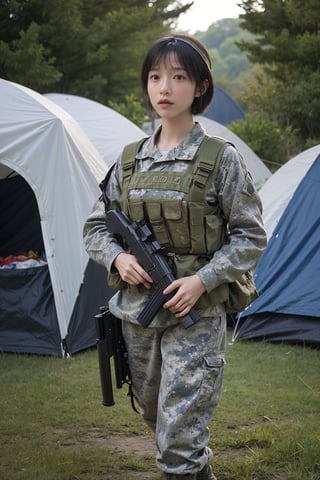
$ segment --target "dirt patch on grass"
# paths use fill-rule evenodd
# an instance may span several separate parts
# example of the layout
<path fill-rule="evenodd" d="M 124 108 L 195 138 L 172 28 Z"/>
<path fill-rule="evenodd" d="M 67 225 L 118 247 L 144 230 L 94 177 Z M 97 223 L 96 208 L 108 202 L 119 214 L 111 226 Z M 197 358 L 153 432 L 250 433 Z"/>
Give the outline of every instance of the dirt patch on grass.
<path fill-rule="evenodd" d="M 149 468 L 147 472 L 139 470 L 135 471 L 131 470 L 125 472 L 123 478 L 120 474 L 119 480 L 125 478 L 127 480 L 155 480 L 159 478 L 159 471 L 155 465 L 155 456 L 157 451 L 153 436 L 146 434 L 114 434 L 104 435 L 100 429 L 91 429 L 88 433 L 86 440 L 89 443 L 94 443 L 103 448 L 114 450 L 119 453 L 125 455 L 132 455 L 139 461 L 140 459 L 143 463 L 146 459 L 149 464 L 151 458 L 152 460 L 153 468 Z M 115 480 L 114 478 L 110 478 L 110 480 Z M 109 480 L 108 476 L 105 480 Z"/>
<path fill-rule="evenodd" d="M 149 434 L 132 434 L 128 435 L 123 433 L 104 434 L 101 429 L 93 428 L 88 431 L 84 441 L 88 444 L 98 444 L 100 447 L 103 446 L 109 449 L 115 449 L 122 453 L 131 453 L 137 456 L 145 457 L 146 456 L 155 456 L 157 449 L 153 437 Z"/>
<path fill-rule="evenodd" d="M 105 473 L 102 480 L 158 480 L 160 473 L 155 464 L 155 458 L 157 450 L 153 436 L 148 433 L 137 434 L 115 433 L 109 434 L 103 431 L 103 429 L 93 427 L 86 431 L 84 435 L 70 435 L 70 431 L 66 429 L 54 429 L 55 441 L 65 448 L 83 448 L 96 446 L 110 452 L 109 455 L 122 455 L 132 457 L 146 467 L 146 465 L 152 465 L 146 473 L 143 468 L 140 470 L 128 470 L 121 472 L 111 474 Z"/>

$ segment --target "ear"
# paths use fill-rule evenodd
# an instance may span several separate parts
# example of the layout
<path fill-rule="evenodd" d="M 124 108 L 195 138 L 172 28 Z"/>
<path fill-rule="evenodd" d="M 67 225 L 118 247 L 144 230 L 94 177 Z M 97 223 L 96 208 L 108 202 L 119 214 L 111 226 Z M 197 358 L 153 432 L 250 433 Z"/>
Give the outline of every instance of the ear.
<path fill-rule="evenodd" d="M 197 98 L 203 95 L 207 90 L 209 86 L 209 81 L 207 79 L 202 82 L 201 90 L 200 88 L 198 88 L 196 89 L 195 94 L 195 98 Z"/>

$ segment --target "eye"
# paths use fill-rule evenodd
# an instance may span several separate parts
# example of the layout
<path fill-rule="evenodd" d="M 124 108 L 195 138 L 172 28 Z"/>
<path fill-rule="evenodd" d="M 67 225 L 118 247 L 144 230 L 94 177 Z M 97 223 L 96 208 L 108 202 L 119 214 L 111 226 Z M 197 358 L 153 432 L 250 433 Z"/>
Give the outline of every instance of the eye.
<path fill-rule="evenodd" d="M 159 75 L 155 73 L 151 73 L 153 74 L 149 74 L 149 80 L 151 80 L 155 81 L 159 79 Z"/>
<path fill-rule="evenodd" d="M 176 74 L 174 78 L 178 80 L 179 81 L 183 80 L 187 77 L 185 75 L 181 74 Z"/>

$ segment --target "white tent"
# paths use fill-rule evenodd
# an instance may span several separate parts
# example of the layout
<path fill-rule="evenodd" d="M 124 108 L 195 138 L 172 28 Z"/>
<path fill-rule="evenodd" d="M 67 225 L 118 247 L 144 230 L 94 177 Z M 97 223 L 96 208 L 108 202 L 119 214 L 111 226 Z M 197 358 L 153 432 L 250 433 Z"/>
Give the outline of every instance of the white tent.
<path fill-rule="evenodd" d="M 45 96 L 61 107 L 71 115 L 83 129 L 104 160 L 109 168 L 117 159 L 126 144 L 144 137 L 145 133 L 133 123 L 116 111 L 97 102 L 83 97 L 56 93 L 47 93 Z"/>
<path fill-rule="evenodd" d="M 84 279 L 88 264 L 88 256 L 83 246 L 82 235 L 83 224 L 99 194 L 98 184 L 107 172 L 105 163 L 85 133 L 70 115 L 47 98 L 29 89 L 5 80 L 0 80 L 0 190 L 7 195 L 2 198 L 0 209 L 1 217 L 0 256 L 11 254 L 10 247 L 15 237 L 19 240 L 20 233 L 38 214 L 46 259 L 50 285 L 44 289 L 41 284 L 42 277 L 38 284 L 34 280 L 44 268 L 36 268 L 20 273 L 16 270 L 0 270 L 1 287 L 0 294 L 0 350 L 61 354 L 63 350 L 62 346 L 69 340 L 68 350 L 72 351 L 87 347 L 88 342 L 92 344 L 92 324 L 87 338 L 83 338 L 77 322 L 89 322 L 92 318 L 84 318 L 76 305 L 82 302 L 85 310 L 87 299 L 80 299 L 80 291 L 84 289 Z M 18 176 L 36 199 L 36 210 L 27 218 L 19 215 L 25 205 L 16 190 L 9 186 Z M 26 276 L 28 272 L 29 279 L 23 291 L 12 288 L 17 276 Z M 70 322 L 75 313 L 82 317 L 75 320 L 73 328 L 74 339 L 70 338 Z M 53 293 L 53 309 L 45 303 Z M 14 205 L 16 209 L 7 216 L 7 209 Z M 48 311 L 43 308 L 50 309 L 52 319 L 49 327 Z M 100 286 L 92 285 L 93 297 Z M 24 310 L 29 302 L 29 313 Z M 11 170 L 19 175 L 10 175 Z M 56 315 L 57 327 L 53 324 Z M 9 224 L 11 233 L 8 239 Z M 38 300 L 33 299 L 38 294 Z"/>
<path fill-rule="evenodd" d="M 221 137 L 229 141 L 235 145 L 241 154 L 244 160 L 248 170 L 251 174 L 257 188 L 259 188 L 265 183 L 267 179 L 271 177 L 271 172 L 261 160 L 243 140 L 223 125 L 209 118 L 202 116 L 198 116 L 196 117 L 209 135 Z"/>

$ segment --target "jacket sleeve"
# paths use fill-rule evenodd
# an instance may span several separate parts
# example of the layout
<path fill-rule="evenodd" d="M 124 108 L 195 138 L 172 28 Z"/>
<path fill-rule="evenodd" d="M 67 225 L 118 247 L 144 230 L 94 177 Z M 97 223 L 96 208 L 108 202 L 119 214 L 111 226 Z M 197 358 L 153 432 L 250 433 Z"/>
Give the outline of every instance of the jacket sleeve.
<path fill-rule="evenodd" d="M 209 292 L 220 284 L 234 281 L 240 278 L 242 274 L 250 269 L 254 269 L 258 260 L 266 246 L 267 238 L 262 219 L 262 205 L 259 195 L 240 155 L 234 147 L 228 146 L 222 157 L 218 174 L 210 193 L 214 202 L 218 201 L 222 214 L 226 221 L 228 226 L 227 240 L 219 250 L 215 252 L 210 262 L 197 272 Z"/>
<path fill-rule="evenodd" d="M 83 233 L 83 237 L 85 248 L 89 256 L 96 262 L 106 267 L 107 271 L 110 272 L 116 256 L 124 250 L 113 235 L 109 233 L 105 225 L 105 204 L 101 197 L 96 202 L 91 213 L 84 224 Z M 106 193 L 109 200 L 111 202 L 120 204 L 120 199 L 121 191 L 119 185 L 121 185 L 121 178 L 122 170 L 120 164 L 120 160 L 118 160 L 106 186 Z"/>

